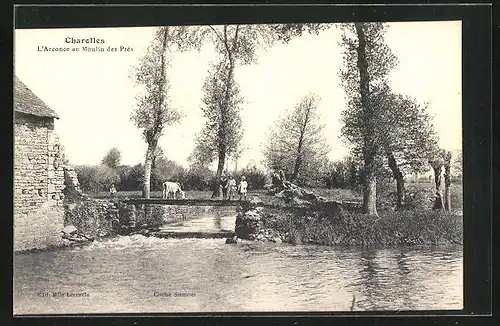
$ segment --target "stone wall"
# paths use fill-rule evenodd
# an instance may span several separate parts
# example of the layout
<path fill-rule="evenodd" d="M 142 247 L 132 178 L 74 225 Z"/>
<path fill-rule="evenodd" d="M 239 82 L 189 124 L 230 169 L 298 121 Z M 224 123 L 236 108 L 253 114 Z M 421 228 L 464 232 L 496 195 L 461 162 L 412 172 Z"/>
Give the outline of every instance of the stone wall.
<path fill-rule="evenodd" d="M 45 118 L 28 115 L 16 112 L 15 117 L 14 140 L 14 250 L 40 249 L 58 244 L 59 240 L 59 233 L 63 226 L 64 220 L 63 200 L 64 178 L 64 172 L 62 164 L 63 157 L 58 138 L 54 131 L 54 118 Z"/>
<path fill-rule="evenodd" d="M 66 199 L 73 200 L 81 197 L 82 196 L 82 192 L 80 187 L 80 183 L 79 183 L 77 174 L 73 167 L 65 164 L 64 169 L 64 177 L 65 187 L 63 192 Z"/>
<path fill-rule="evenodd" d="M 65 225 L 73 225 L 79 232 L 87 237 L 94 239 L 116 235 L 126 235 L 138 232 L 155 230 L 163 225 L 206 216 L 234 214 L 234 208 L 222 207 L 186 206 L 152 204 L 137 204 L 139 205 L 124 203 L 117 199 L 95 199 L 84 196 L 79 200 L 65 205 Z"/>

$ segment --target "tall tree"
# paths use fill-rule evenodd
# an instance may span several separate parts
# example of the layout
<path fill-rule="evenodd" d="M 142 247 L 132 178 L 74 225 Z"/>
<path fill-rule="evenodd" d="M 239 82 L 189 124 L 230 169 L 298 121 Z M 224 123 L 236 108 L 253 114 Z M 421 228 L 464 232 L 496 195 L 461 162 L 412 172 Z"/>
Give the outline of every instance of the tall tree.
<path fill-rule="evenodd" d="M 237 151 L 243 134 L 240 112 L 240 105 L 242 102 L 242 98 L 239 94 L 239 88 L 232 75 L 227 77 L 226 72 L 234 68 L 226 67 L 228 62 L 222 61 L 212 67 L 211 73 L 207 78 L 203 86 L 204 92 L 202 111 L 206 120 L 206 124 L 199 134 L 197 134 L 194 152 L 195 159 L 201 162 L 212 162 L 217 158 L 217 170 L 216 179 L 219 180 L 224 168 L 227 156 Z M 212 197 L 219 196 L 219 188 L 217 182 Z"/>
<path fill-rule="evenodd" d="M 421 105 L 413 98 L 399 94 L 393 93 L 387 85 L 374 92 L 372 98 L 376 104 L 378 113 L 376 117 L 377 133 L 377 142 L 387 159 L 388 165 L 396 182 L 397 196 L 396 208 L 400 209 L 404 203 L 405 197 L 405 174 L 415 172 L 420 173 L 427 170 L 427 162 L 437 144 L 437 138 L 431 121 L 431 117 L 427 111 L 427 105 Z"/>
<path fill-rule="evenodd" d="M 231 105 L 235 106 L 240 100 L 234 77 L 235 68 L 239 65 L 248 65 L 256 62 L 257 58 L 256 53 L 257 49 L 269 47 L 278 41 L 288 42 L 294 36 L 301 35 L 303 31 L 318 32 L 322 27 L 318 24 L 272 24 L 268 25 L 240 25 L 196 26 L 183 27 L 177 30 L 183 37 L 176 37 L 178 48 L 182 51 L 193 49 L 200 49 L 202 44 L 209 42 L 215 45 L 216 52 L 224 59 L 212 69 L 215 76 L 209 77 L 209 81 L 205 85 L 205 99 L 212 96 L 212 105 L 207 105 L 205 100 L 205 106 L 216 112 L 223 114 L 228 111 Z M 210 130 L 215 131 L 214 125 L 208 125 L 213 122 L 215 118 L 209 118 L 204 111 L 207 120 L 207 127 L 199 134 L 195 158 L 209 158 L 215 153 L 218 159 L 217 170 L 212 197 L 218 197 L 220 179 L 230 148 L 224 132 L 227 128 L 217 128 L 218 146 L 210 145 L 204 145 L 202 140 L 212 137 L 206 133 Z M 224 127 L 227 119 L 221 116 L 218 125 Z M 218 105 L 214 105 L 216 99 Z"/>
<path fill-rule="evenodd" d="M 101 163 L 113 169 L 117 169 L 119 167 L 121 160 L 121 153 L 117 147 L 112 147 L 103 158 Z"/>
<path fill-rule="evenodd" d="M 376 202 L 376 178 L 377 168 L 380 163 L 381 149 L 377 141 L 377 132 L 378 128 L 376 118 L 379 113 L 378 107 L 372 98 L 375 90 L 386 83 L 388 73 L 397 65 L 397 59 L 388 46 L 384 43 L 384 36 L 388 27 L 381 23 L 354 23 L 352 24 L 342 24 L 343 33 L 341 43 L 344 48 L 344 64 L 340 72 L 341 77 L 348 101 L 347 109 L 343 111 L 343 121 L 342 134 L 353 146 L 353 154 L 363 159 L 363 211 L 368 214 L 377 215 Z"/>
<path fill-rule="evenodd" d="M 154 158 L 157 150 L 158 142 L 166 126 L 176 123 L 181 119 L 181 115 L 179 111 L 171 106 L 169 99 L 169 84 L 166 73 L 168 67 L 170 63 L 170 55 L 169 46 L 174 42 L 175 38 L 180 36 L 177 29 L 172 27 L 156 28 L 153 39 L 145 54 L 141 59 L 139 63 L 132 71 L 131 77 L 137 85 L 142 87 L 143 92 L 137 96 L 137 106 L 131 115 L 131 119 L 139 129 L 142 129 L 142 134 L 147 144 L 147 148 L 145 156 L 143 194 L 143 198 L 150 198 L 150 193 L 151 171 Z"/>
<path fill-rule="evenodd" d="M 266 164 L 269 168 L 277 170 L 284 170 L 286 178 L 293 182 L 299 181 L 301 183 L 315 176 L 319 176 L 319 171 L 327 161 L 326 156 L 330 149 L 327 144 L 323 132 L 325 125 L 319 122 L 321 119 L 317 112 L 319 97 L 314 94 L 308 94 L 302 98 L 286 116 L 278 120 L 267 136 L 267 140 L 263 148 L 263 152 Z"/>

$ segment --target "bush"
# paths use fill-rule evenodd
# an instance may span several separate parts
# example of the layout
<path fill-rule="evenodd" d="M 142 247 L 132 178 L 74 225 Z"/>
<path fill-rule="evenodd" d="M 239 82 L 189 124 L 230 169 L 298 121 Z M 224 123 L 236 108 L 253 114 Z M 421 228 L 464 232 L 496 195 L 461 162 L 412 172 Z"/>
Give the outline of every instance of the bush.
<path fill-rule="evenodd" d="M 75 167 L 75 170 L 77 173 L 80 184 L 81 189 L 85 192 L 90 192 L 95 193 L 108 190 L 111 184 L 118 184 L 120 181 L 120 177 L 118 173 L 109 167 L 105 165 L 101 165 L 93 166 L 84 165 Z"/>
<path fill-rule="evenodd" d="M 360 169 L 359 165 L 352 157 L 348 157 L 342 160 L 333 162 L 329 162 L 325 168 L 323 176 L 323 182 L 326 187 L 330 189 L 333 188 L 354 188 L 358 186 L 361 182 Z"/>
<path fill-rule="evenodd" d="M 142 164 L 138 164 L 132 167 L 128 166 L 120 166 L 118 170 L 119 170 L 120 181 L 118 185 L 117 190 L 122 191 L 134 191 L 142 189 L 143 182 L 144 168 Z"/>
<path fill-rule="evenodd" d="M 180 181 L 181 185 L 184 190 L 197 190 L 202 191 L 211 190 L 211 186 L 214 178 L 214 172 L 206 167 L 193 167 L 187 170 Z"/>
<path fill-rule="evenodd" d="M 247 167 L 231 175 L 238 181 L 241 180 L 241 176 L 245 176 L 246 180 L 248 184 L 248 190 L 257 190 L 264 189 L 266 182 L 267 176 L 265 172 L 256 168 L 255 165 L 251 167 Z"/>
<path fill-rule="evenodd" d="M 151 191 L 162 191 L 162 184 L 166 181 L 178 182 L 183 183 L 184 176 L 186 172 L 184 168 L 180 165 L 174 161 L 167 159 L 163 157 L 156 158 L 156 160 L 151 173 Z"/>

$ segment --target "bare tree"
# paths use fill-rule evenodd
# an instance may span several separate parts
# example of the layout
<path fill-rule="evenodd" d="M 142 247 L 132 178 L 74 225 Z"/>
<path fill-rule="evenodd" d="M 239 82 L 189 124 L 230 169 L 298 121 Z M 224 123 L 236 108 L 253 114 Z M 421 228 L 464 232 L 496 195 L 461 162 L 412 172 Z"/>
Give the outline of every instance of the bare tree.
<path fill-rule="evenodd" d="M 179 37 L 178 31 L 172 27 L 162 27 L 156 29 L 152 41 L 145 54 L 141 59 L 139 63 L 132 71 L 131 77 L 137 85 L 142 87 L 143 92 L 137 96 L 137 106 L 131 115 L 131 119 L 139 129 L 142 129 L 142 134 L 148 146 L 145 156 L 143 194 L 143 198 L 150 198 L 150 185 L 152 164 L 156 153 L 159 139 L 163 133 L 166 126 L 177 123 L 181 119 L 181 115 L 179 111 L 171 106 L 168 95 L 169 87 L 166 71 L 170 63 L 169 48 L 175 37 Z"/>
<path fill-rule="evenodd" d="M 317 113 L 317 108 L 319 101 L 319 97 L 313 93 L 303 97 L 289 113 L 283 118 L 277 121 L 267 136 L 267 140 L 263 147 L 263 153 L 265 158 L 265 162 L 268 167 L 275 170 L 284 170 L 286 178 L 293 182 L 309 180 L 319 176 L 319 171 L 327 160 L 326 156 L 329 151 L 329 148 L 324 137 L 323 132 L 325 125 L 320 122 L 320 117 Z"/>

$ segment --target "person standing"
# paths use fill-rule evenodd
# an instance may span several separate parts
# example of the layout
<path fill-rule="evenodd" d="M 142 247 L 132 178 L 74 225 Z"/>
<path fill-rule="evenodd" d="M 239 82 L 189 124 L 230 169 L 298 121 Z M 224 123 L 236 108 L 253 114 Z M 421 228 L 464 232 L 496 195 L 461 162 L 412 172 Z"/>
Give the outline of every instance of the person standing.
<path fill-rule="evenodd" d="M 235 196 L 236 184 L 236 180 L 231 176 L 229 176 L 228 187 L 228 196 L 229 200 L 232 200 Z"/>
<path fill-rule="evenodd" d="M 247 190 L 248 184 L 244 175 L 243 177 L 242 175 L 241 180 L 239 186 L 240 201 L 241 201 L 243 197 L 243 200 L 246 200 Z"/>
<path fill-rule="evenodd" d="M 112 184 L 109 190 L 111 198 L 112 197 L 114 197 L 117 191 L 114 185 L 115 184 Z"/>
<path fill-rule="evenodd" d="M 224 174 L 221 178 L 221 187 L 223 198 L 223 200 L 225 200 L 227 199 L 228 187 L 228 180 L 226 176 Z"/>

